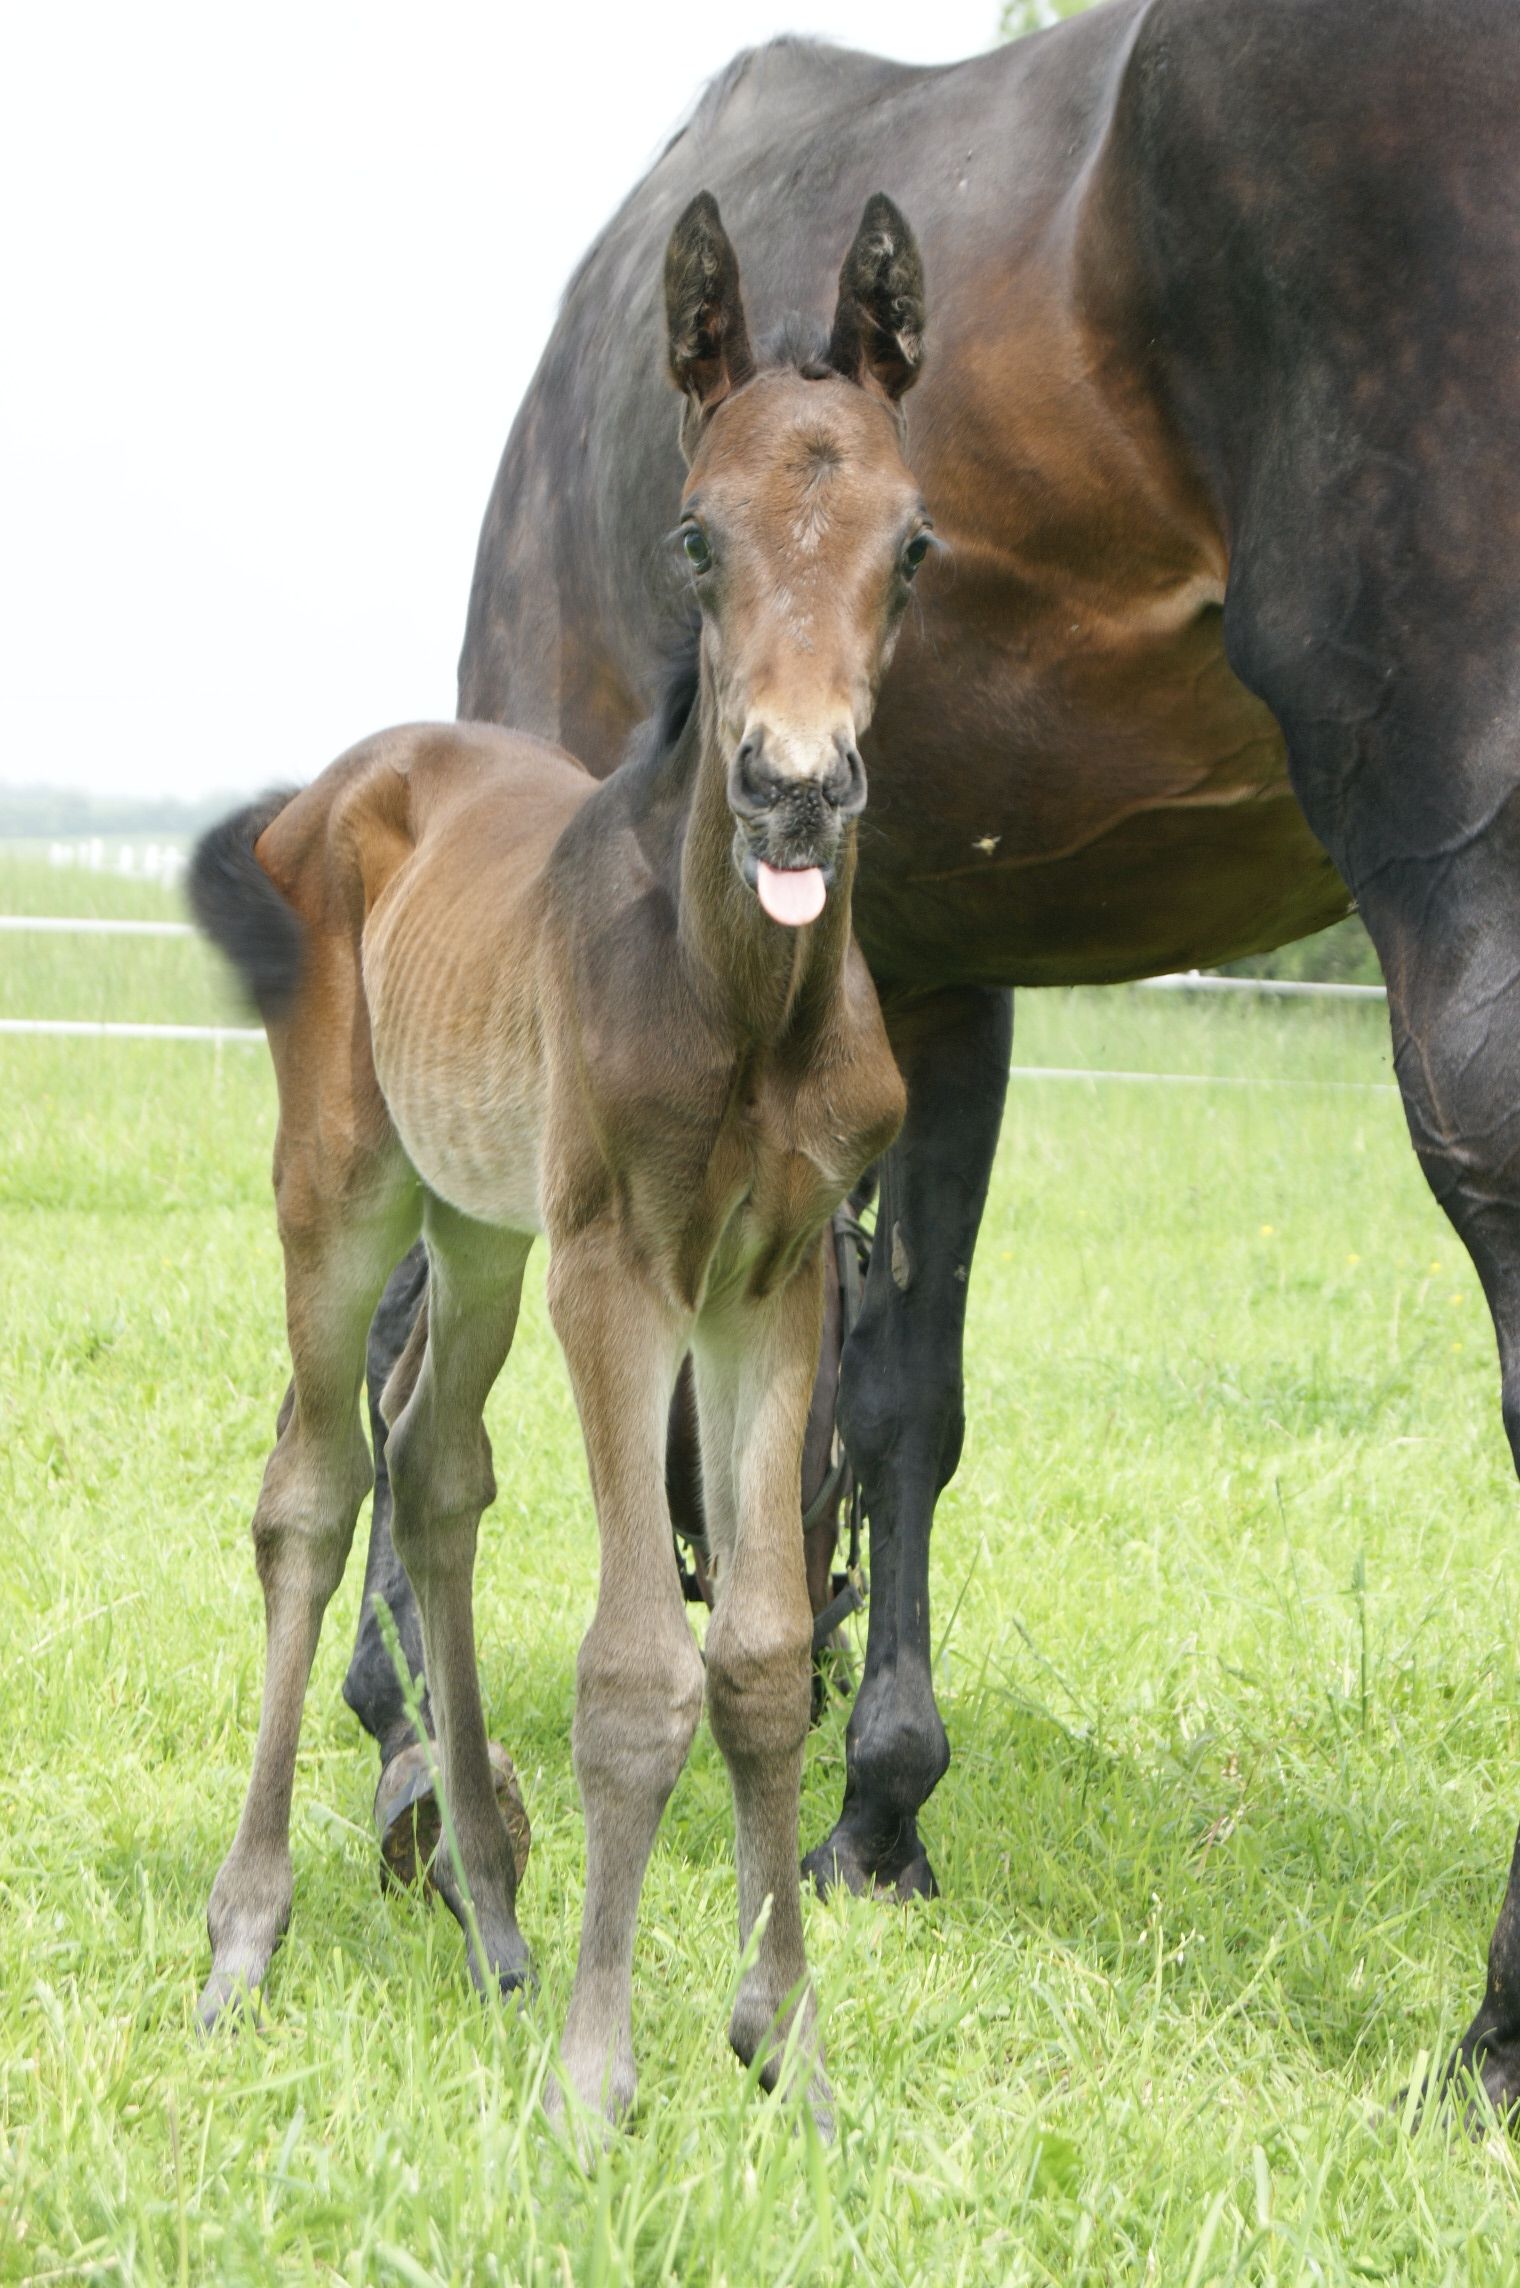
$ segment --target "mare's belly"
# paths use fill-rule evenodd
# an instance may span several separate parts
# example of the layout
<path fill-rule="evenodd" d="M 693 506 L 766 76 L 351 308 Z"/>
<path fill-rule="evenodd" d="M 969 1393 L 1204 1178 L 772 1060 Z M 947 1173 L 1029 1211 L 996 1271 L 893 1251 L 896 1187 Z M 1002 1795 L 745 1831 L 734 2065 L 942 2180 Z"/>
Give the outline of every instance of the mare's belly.
<path fill-rule="evenodd" d="M 869 760 L 870 794 L 855 901 L 856 932 L 878 978 L 902 985 L 1102 983 L 1239 957 L 1323 928 L 1350 910 L 1346 887 L 1305 821 L 1288 781 L 1283 741 L 1272 714 L 1235 679 L 1223 655 L 1219 611 L 1210 607 L 1158 640 L 1077 641 L 994 640 L 987 624 L 921 647 L 885 691 Z"/>
<path fill-rule="evenodd" d="M 1106 983 L 1228 961 L 1290 942 L 1341 920 L 1352 906 L 1346 886 L 1291 800 L 1265 798 L 1225 810 L 1166 805 L 1116 821 L 1091 846 L 1057 856 L 999 861 L 992 852 L 975 868 L 926 850 L 921 836 L 907 843 L 883 836 L 869 883 L 856 892 L 855 922 L 864 952 L 882 986 L 923 987 L 960 984 L 1024 986 Z"/>

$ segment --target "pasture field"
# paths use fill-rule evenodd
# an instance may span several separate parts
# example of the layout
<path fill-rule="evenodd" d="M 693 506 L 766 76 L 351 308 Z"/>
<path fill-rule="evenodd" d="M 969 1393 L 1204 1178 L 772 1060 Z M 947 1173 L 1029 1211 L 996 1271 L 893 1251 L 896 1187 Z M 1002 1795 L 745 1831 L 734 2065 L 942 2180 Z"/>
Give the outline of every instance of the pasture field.
<path fill-rule="evenodd" d="M 551 2138 L 536 2107 L 572 1972 L 584 1852 L 568 1747 L 574 1654 L 594 1597 L 594 1533 L 577 1431 L 537 1282 L 490 1418 L 501 1494 L 483 1529 L 478 1617 L 489 1718 L 522 1767 L 536 1839 L 520 1910 L 544 1983 L 531 2013 L 486 2012 L 469 1996 L 454 1924 L 377 1888 L 369 1826 L 374 1757 L 339 1697 L 359 1592 L 359 1553 L 328 1619 L 297 1773 L 295 1914 L 257 2032 L 199 2043 L 190 2016 L 207 1960 L 203 1910 L 248 1778 L 263 1626 L 245 1527 L 285 1377 L 277 1250 L 266 1190 L 274 1095 L 262 1048 L 0 1037 L 0 1542 L 6 1645 L 0 1681 L 0 2279 L 62 2281 L 1142 2283 L 1497 2283 L 1520 2279 L 1520 2182 L 1508 2140 L 1400 2117 L 1399 2092 L 1450 2044 L 1475 2003 L 1520 1801 L 1516 1495 L 1500 1427 L 1491 1337 L 1477 1287 L 1410 1156 L 1375 1006 L 1202 1004 L 1121 991 L 1024 997 L 1017 1064 L 1259 1076 L 1263 1089 L 1016 1079 L 972 1290 L 968 1452 L 942 1508 L 933 1569 L 938 1678 L 956 1759 L 924 1823 L 945 1895 L 908 1912 L 843 1899 L 807 1909 L 840 2129 L 833 2149 L 745 2083 L 723 2040 L 735 1955 L 730 1813 L 721 1762 L 704 1728 L 665 1821 L 646 1889 L 634 1996 L 642 2094 L 634 2124 L 588 2172 Z M 0 939 L 0 1013 L 194 1021 L 228 1013 L 220 983 L 194 943 Z M 47 873 L 0 861 L 0 910 L 168 910 L 151 887 Z M 843 1706 L 810 1745 L 803 1832 L 817 1838 L 842 1786 Z"/>

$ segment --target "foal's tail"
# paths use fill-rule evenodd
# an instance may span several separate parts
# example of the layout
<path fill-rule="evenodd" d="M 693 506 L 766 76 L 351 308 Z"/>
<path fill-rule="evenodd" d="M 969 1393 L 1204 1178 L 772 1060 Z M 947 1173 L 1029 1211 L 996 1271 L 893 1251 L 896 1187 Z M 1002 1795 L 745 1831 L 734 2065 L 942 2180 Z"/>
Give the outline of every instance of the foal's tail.
<path fill-rule="evenodd" d="M 255 858 L 254 846 L 269 824 L 291 800 L 296 789 L 270 790 L 208 830 L 195 846 L 188 875 L 188 897 L 196 923 L 230 963 L 248 1000 L 266 1022 L 285 1014 L 301 980 L 305 954 L 305 929 L 300 917 Z"/>

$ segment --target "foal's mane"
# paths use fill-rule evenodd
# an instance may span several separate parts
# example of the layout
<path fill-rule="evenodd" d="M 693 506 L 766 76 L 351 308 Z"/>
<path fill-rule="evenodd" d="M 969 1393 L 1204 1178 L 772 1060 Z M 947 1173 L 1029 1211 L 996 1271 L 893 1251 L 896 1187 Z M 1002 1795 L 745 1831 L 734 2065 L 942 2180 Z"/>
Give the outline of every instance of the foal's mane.
<path fill-rule="evenodd" d="M 674 631 L 666 647 L 658 695 L 653 711 L 629 733 L 610 783 L 639 779 L 651 782 L 659 778 L 680 745 L 694 716 L 700 683 L 700 617 L 689 610 Z"/>
<path fill-rule="evenodd" d="M 824 323 L 795 309 L 788 312 L 762 336 L 757 348 L 757 364 L 760 371 L 790 368 L 807 380 L 838 378 L 837 369 L 828 363 L 829 327 Z"/>

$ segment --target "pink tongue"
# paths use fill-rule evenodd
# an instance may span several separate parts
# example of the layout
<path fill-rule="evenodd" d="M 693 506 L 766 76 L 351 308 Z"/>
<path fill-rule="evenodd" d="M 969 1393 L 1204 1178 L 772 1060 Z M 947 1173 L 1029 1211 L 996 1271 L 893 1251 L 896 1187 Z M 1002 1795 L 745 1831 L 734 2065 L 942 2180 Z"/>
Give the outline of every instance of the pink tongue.
<path fill-rule="evenodd" d="M 826 898 L 826 886 L 821 868 L 775 869 L 762 860 L 758 862 L 757 889 L 762 908 L 776 923 L 796 927 L 812 923 L 823 910 Z"/>

